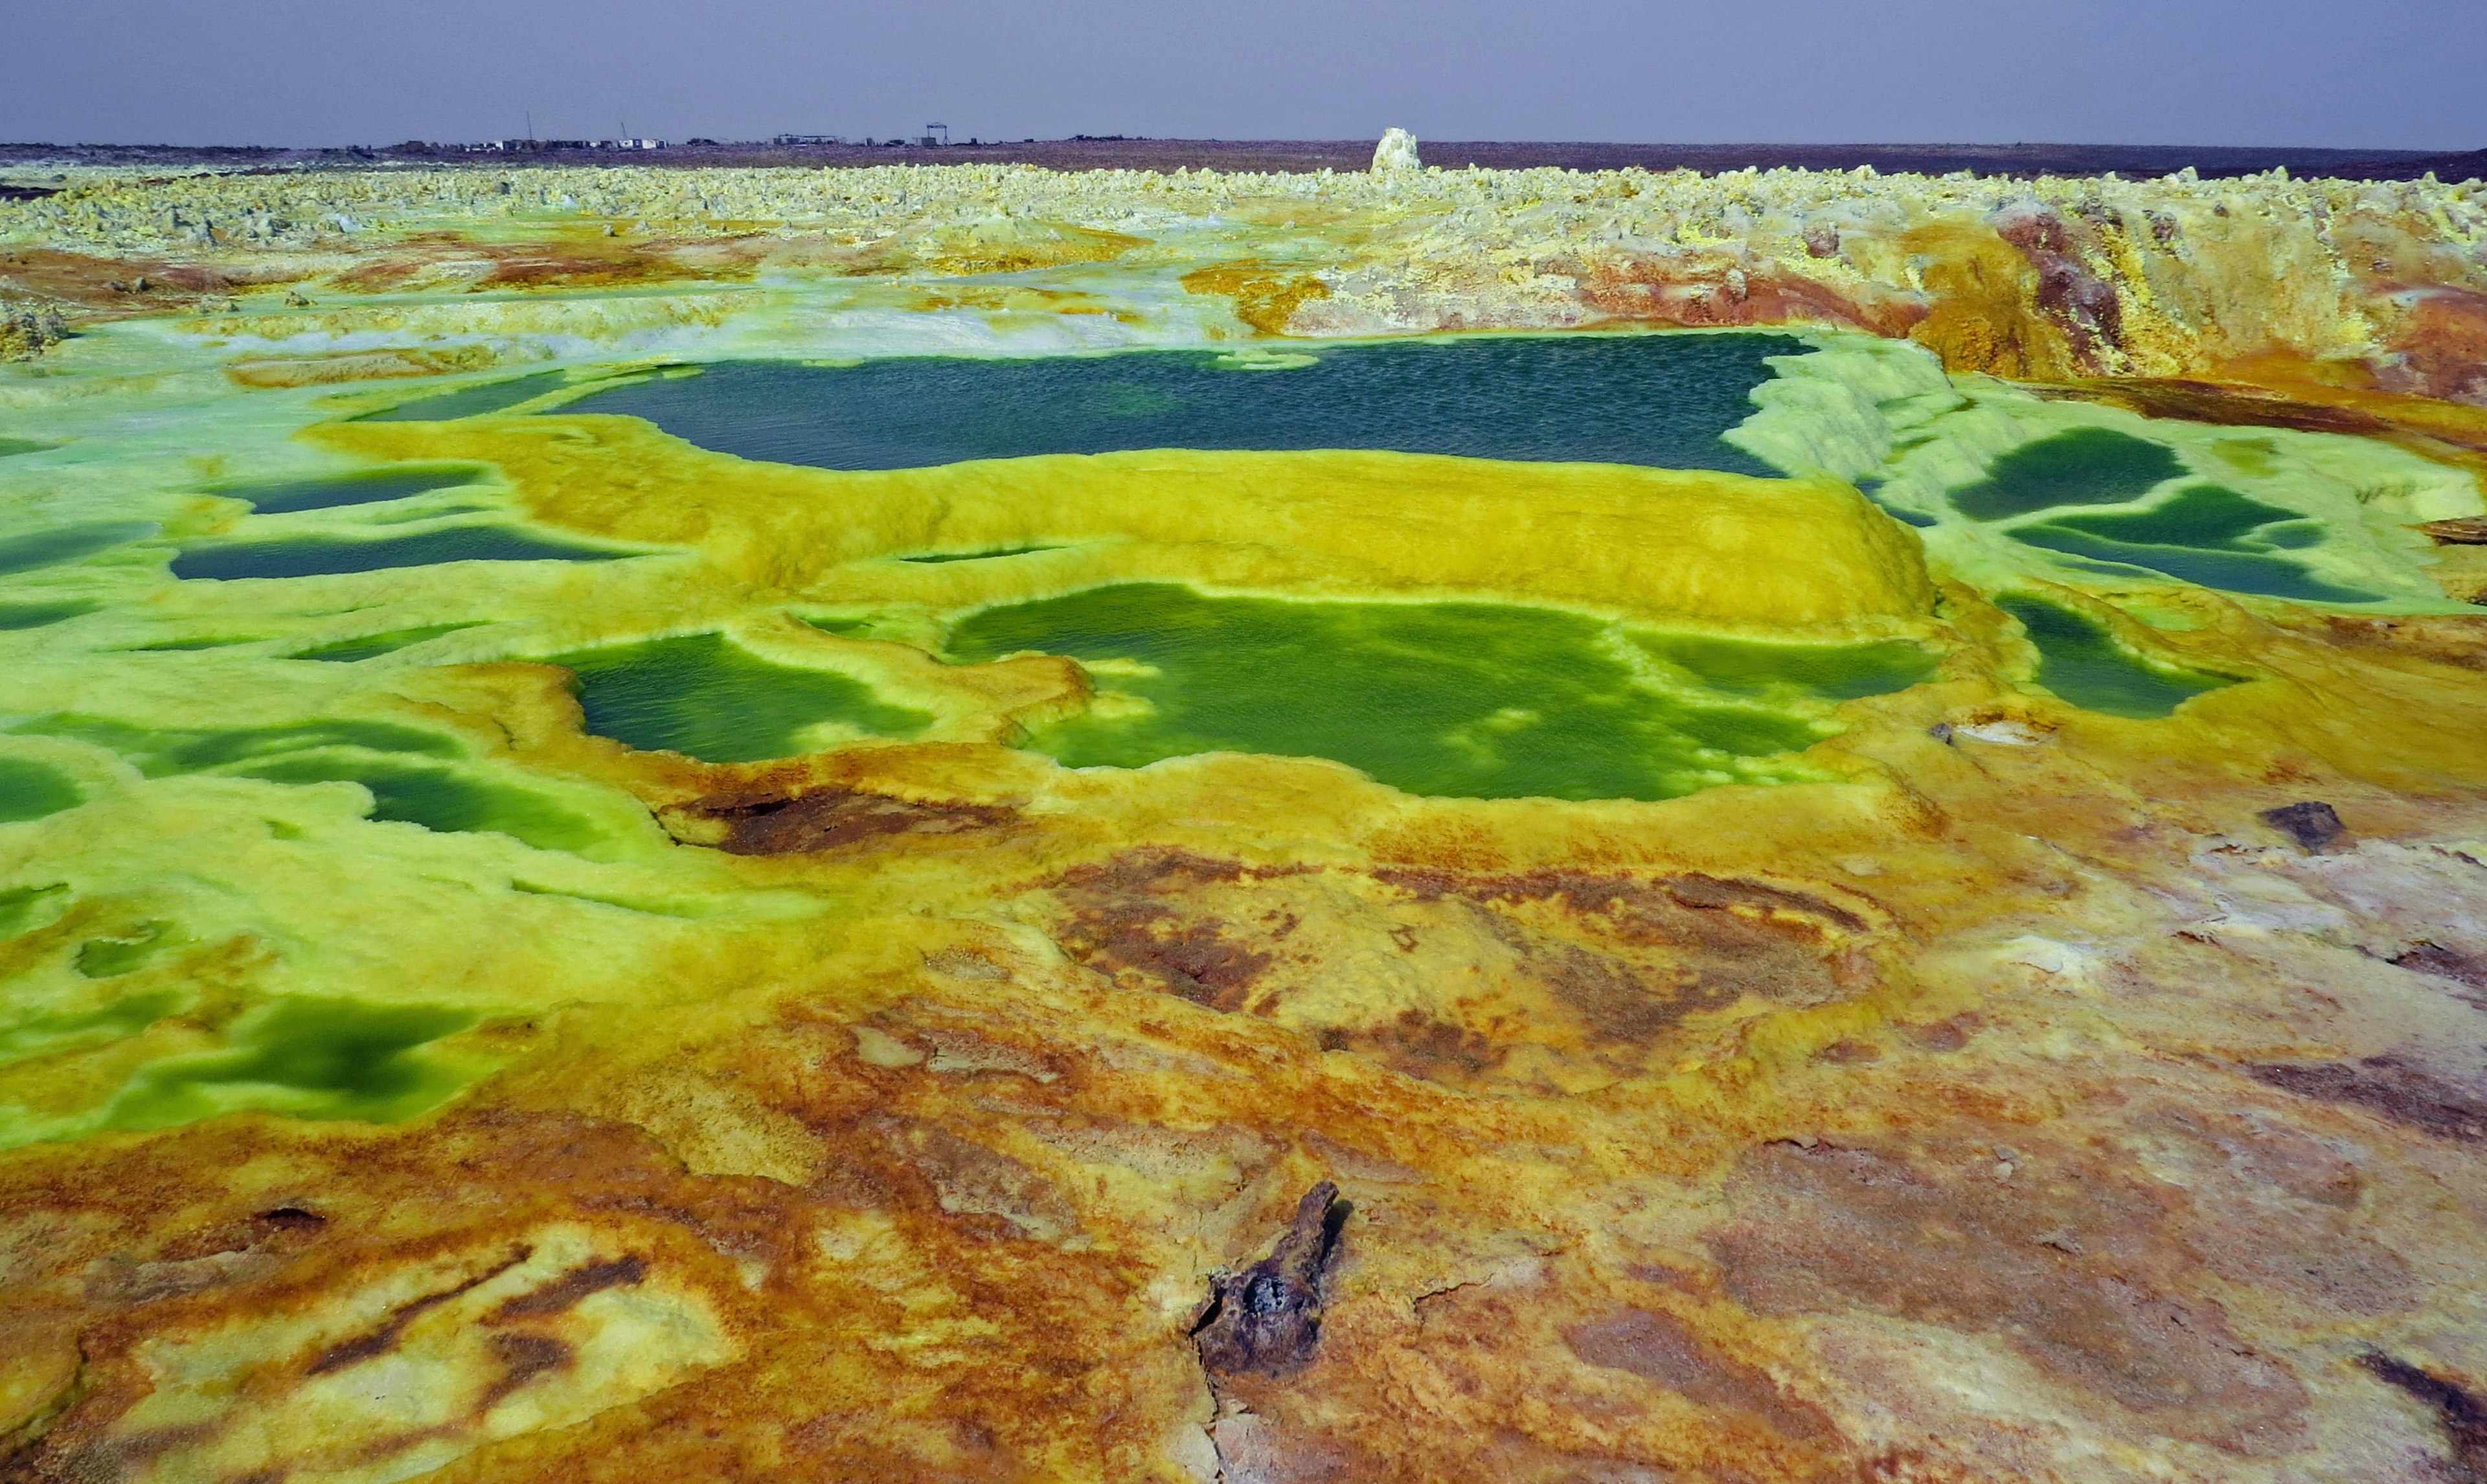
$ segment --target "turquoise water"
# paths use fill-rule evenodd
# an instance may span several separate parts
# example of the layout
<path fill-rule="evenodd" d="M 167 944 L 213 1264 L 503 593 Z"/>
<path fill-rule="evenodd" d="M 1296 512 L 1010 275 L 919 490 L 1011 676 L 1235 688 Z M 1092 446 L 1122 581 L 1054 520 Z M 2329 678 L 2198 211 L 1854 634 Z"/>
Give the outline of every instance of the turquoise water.
<path fill-rule="evenodd" d="M 363 416 L 359 421 L 444 421 L 498 411 L 565 387 L 569 380 L 562 372 L 554 371 L 486 383 L 402 403 Z"/>
<path fill-rule="evenodd" d="M 158 1062 L 149 1068 L 115 1101 L 107 1119 L 112 1128 L 151 1129 L 189 1122 L 240 1108 L 262 1108 L 303 1117 L 396 1121 L 439 1104 L 463 1085 L 469 1074 L 422 1054 L 430 1043 L 470 1028 L 478 1018 L 472 1012 L 431 1005 L 377 1005 L 349 1000 L 288 997 L 272 1002 L 238 1025 L 238 1045 L 226 1051 Z"/>
<path fill-rule="evenodd" d="M 842 723 L 869 734 L 911 737 L 933 720 L 926 712 L 882 702 L 867 684 L 839 673 L 772 664 L 713 632 L 576 651 L 547 661 L 573 670 L 587 729 L 645 751 L 670 750 L 708 762 L 745 762 L 794 756 L 806 750 L 801 733 L 820 723 Z"/>
<path fill-rule="evenodd" d="M 2042 656 L 2038 683 L 2072 705 L 2107 714 L 2138 719 L 2164 718 L 2188 698 L 2236 682 L 2228 677 L 2147 665 L 2113 642 L 2107 630 L 2082 615 L 2037 598 L 2004 595 L 1997 605 L 2020 622 Z"/>
<path fill-rule="evenodd" d="M 433 490 L 470 484 L 482 472 L 478 466 L 437 466 L 412 469 L 378 470 L 309 480 L 219 488 L 217 494 L 249 502 L 256 512 L 264 514 L 291 513 L 391 501 Z"/>
<path fill-rule="evenodd" d="M 75 562 L 102 551 L 154 535 L 157 528 L 152 521 L 83 522 L 0 538 L 0 576 Z"/>
<path fill-rule="evenodd" d="M 691 375 L 647 379 L 585 397 L 562 410 L 642 417 L 690 443 L 748 458 L 839 469 L 903 469 L 984 458 L 1161 448 L 1218 450 L 1376 449 L 1532 461 L 1593 461 L 1775 474 L 1719 437 L 1756 410 L 1748 394 L 1774 373 L 1765 359 L 1806 349 L 1791 336 L 1758 334 L 1537 336 L 1302 347 L 1315 364 L 1284 371 L 1235 371 L 1215 351 L 1156 351 L 1026 359 L 899 357 L 836 368 L 766 361 L 719 363 Z"/>
<path fill-rule="evenodd" d="M 1035 730 L 1025 744 L 1071 766 L 1138 767 L 1170 756 L 1222 751 L 1333 758 L 1409 793 L 1461 797 L 1668 798 L 1719 783 L 1785 781 L 1815 776 L 1790 756 L 1831 732 L 1819 702 L 1906 686 L 1929 672 L 1933 658 L 1910 646 L 1802 646 L 1626 633 L 1582 615 L 1511 605 L 1363 603 L 1210 596 L 1174 584 L 1127 584 L 981 611 L 955 625 L 946 645 L 951 659 L 975 663 L 1027 650 L 1072 656 L 1095 668 L 1099 686 L 1146 702 L 1135 715 L 1106 706 Z"/>
<path fill-rule="evenodd" d="M 219 580 L 328 576 L 459 562 L 608 561 L 649 554 L 558 541 L 503 527 L 467 525 L 403 536 L 365 540 L 312 538 L 223 542 L 184 549 L 170 565 L 176 578 Z"/>
<path fill-rule="evenodd" d="M 1950 491 L 1953 507 L 1977 520 L 1997 520 L 2064 506 L 2119 504 L 2138 499 L 2160 483 L 2188 472 L 2172 452 L 2163 445 L 2105 428 L 2085 426 L 2032 442 L 1996 458 L 1984 481 Z"/>

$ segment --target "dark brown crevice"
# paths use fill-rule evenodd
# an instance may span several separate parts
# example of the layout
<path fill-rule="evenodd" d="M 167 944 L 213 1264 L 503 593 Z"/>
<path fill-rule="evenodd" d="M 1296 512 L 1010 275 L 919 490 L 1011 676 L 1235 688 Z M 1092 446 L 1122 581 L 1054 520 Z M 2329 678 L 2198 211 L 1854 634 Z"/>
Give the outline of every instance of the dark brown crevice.
<path fill-rule="evenodd" d="M 404 1331 L 425 1312 L 468 1292 L 527 1260 L 532 1254 L 531 1248 L 520 1246 L 507 1259 L 478 1275 L 442 1291 L 412 1300 L 393 1310 L 388 1318 L 374 1331 L 327 1348 L 309 1365 L 308 1374 L 319 1375 L 341 1369 L 392 1351 Z"/>
<path fill-rule="evenodd" d="M 2358 1107 L 2398 1124 L 2442 1139 L 2474 1142 L 2487 1137 L 2487 1102 L 2399 1058 L 2386 1055 L 2350 1062 L 2250 1063 L 2242 1069 L 2262 1084 L 2302 1097 Z"/>
<path fill-rule="evenodd" d="M 1212 1278 L 1210 1300 L 1190 1332 L 1204 1368 L 1214 1374 L 1285 1376 L 1310 1361 L 1318 1345 L 1327 1278 L 1339 1254 L 1342 1229 L 1353 1210 L 1332 1181 L 1323 1180 L 1302 1196 L 1287 1232 L 1277 1240 L 1269 1255 L 1239 1273 Z"/>
<path fill-rule="evenodd" d="M 2420 941 L 2387 961 L 2394 966 L 2456 983 L 2465 987 L 2466 992 L 2456 992 L 2458 998 L 2482 1009 L 2487 1009 L 2487 956 L 2445 948 L 2435 943 Z"/>
<path fill-rule="evenodd" d="M 2487 1398 L 2411 1363 L 2370 1349 L 2357 1358 L 2357 1363 L 2376 1378 L 2431 1408 L 2442 1422 L 2452 1450 L 2452 1462 L 2463 1484 L 2487 1484 Z"/>
<path fill-rule="evenodd" d="M 545 1373 L 569 1367 L 575 1360 L 575 1353 L 568 1343 L 548 1335 L 516 1333 L 491 1335 L 490 1350 L 503 1368 L 503 1374 L 487 1387 L 475 1405 L 477 1415 L 489 1412 L 511 1393 Z"/>
<path fill-rule="evenodd" d="M 586 1265 L 566 1273 L 542 1288 L 509 1299 L 494 1312 L 489 1322 L 498 1323 L 519 1318 L 563 1312 L 592 1294 L 611 1287 L 636 1284 L 644 1278 L 648 1268 L 645 1259 L 633 1253 L 614 1260 Z"/>

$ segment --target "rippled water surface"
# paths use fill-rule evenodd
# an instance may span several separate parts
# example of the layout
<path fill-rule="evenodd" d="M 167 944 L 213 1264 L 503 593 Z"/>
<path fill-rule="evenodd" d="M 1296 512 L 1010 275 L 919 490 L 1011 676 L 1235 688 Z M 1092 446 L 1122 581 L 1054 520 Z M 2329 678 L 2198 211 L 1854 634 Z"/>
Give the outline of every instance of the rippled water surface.
<path fill-rule="evenodd" d="M 1320 346 L 1290 367 L 1210 351 L 1154 351 L 1028 359 L 901 357 L 838 367 L 769 361 L 731 362 L 618 387 L 570 403 L 562 410 L 639 416 L 699 446 L 749 458 L 840 469 L 916 468 L 972 459 L 1147 449 L 1250 450 L 1370 449 L 1533 461 L 1595 461 L 1773 475 L 1774 471 L 1719 437 L 1755 411 L 1748 394 L 1774 374 L 1766 358 L 1802 352 L 1803 344 L 1785 335 L 1738 333 L 1514 337 Z"/>

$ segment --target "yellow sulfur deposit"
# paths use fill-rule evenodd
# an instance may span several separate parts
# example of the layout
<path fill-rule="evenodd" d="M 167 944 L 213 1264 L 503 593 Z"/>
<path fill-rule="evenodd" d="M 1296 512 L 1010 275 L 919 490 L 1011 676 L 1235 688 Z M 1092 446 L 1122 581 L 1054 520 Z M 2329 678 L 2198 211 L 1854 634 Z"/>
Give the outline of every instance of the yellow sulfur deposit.
<path fill-rule="evenodd" d="M 414 171 L 156 179 L 95 171 L 1 208 L 0 848 L 0 1479 L 369 1483 L 407 1479 L 2274 1481 L 2487 1475 L 2487 203 L 2473 184 L 1431 171 L 1398 155 L 1368 177 L 948 169 Z"/>

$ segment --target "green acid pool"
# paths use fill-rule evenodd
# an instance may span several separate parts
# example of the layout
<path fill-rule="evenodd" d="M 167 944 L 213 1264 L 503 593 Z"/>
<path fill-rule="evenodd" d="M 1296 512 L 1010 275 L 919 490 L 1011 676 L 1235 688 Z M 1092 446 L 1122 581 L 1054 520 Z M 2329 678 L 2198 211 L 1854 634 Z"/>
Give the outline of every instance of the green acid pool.
<path fill-rule="evenodd" d="M 1135 767 L 1192 753 L 1238 752 L 1335 759 L 1411 794 L 1485 798 L 1665 799 L 1717 783 L 1786 782 L 1824 776 L 1793 756 L 1838 728 L 1827 714 L 1831 701 L 1911 685 L 1930 673 L 1935 658 L 1914 645 L 1776 645 L 1635 632 L 1562 610 L 1485 603 L 1379 603 L 1209 595 L 1176 584 L 1124 584 L 979 611 L 953 626 L 945 647 L 954 661 L 984 661 L 1028 650 L 1074 657 L 1089 667 L 1106 695 L 1084 714 L 1035 729 L 1025 744 L 1074 767 Z"/>

